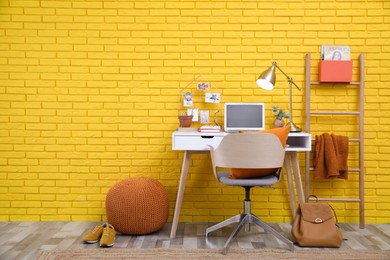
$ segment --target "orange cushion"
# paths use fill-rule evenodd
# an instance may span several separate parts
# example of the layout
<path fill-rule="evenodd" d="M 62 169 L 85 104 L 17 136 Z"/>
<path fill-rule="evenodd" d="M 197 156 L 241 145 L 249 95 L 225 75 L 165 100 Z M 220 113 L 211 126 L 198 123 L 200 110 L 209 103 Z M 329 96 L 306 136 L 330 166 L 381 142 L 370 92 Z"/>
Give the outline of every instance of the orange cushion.
<path fill-rule="evenodd" d="M 277 169 L 273 168 L 255 169 L 247 169 L 233 168 L 230 170 L 230 174 L 229 178 L 237 179 L 241 179 L 256 178 L 271 174 L 276 173 Z M 283 147 L 285 148 L 290 130 L 291 129 L 290 125 L 284 127 L 278 128 L 269 129 L 269 130 L 260 131 L 260 133 L 271 133 L 276 135 L 279 139 Z"/>
<path fill-rule="evenodd" d="M 267 130 L 262 131 L 260 132 L 266 133 L 270 133 L 274 134 L 279 138 L 281 143 L 284 149 L 286 147 L 287 139 L 288 139 L 288 135 L 290 131 L 291 127 L 290 125 L 279 128 L 275 128 Z"/>
<path fill-rule="evenodd" d="M 230 171 L 230 173 L 229 178 L 236 179 L 244 179 L 257 178 L 275 173 L 276 173 L 277 169 L 273 168 L 255 169 L 246 169 L 232 168 Z"/>

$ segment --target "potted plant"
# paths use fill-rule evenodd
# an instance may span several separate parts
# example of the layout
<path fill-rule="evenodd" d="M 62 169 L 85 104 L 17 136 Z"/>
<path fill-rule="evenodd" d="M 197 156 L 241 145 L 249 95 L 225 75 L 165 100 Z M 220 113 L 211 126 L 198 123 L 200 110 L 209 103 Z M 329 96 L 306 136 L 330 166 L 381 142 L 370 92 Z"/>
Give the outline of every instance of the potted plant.
<path fill-rule="evenodd" d="M 289 119 L 290 117 L 290 115 L 286 113 L 283 109 L 279 109 L 279 107 L 277 106 L 273 106 L 271 107 L 274 117 L 275 115 L 274 126 L 275 128 L 282 127 L 285 125 L 283 118 L 285 118 Z"/>
<path fill-rule="evenodd" d="M 179 121 L 180 123 L 179 127 L 190 127 L 192 122 L 193 116 L 194 115 L 189 115 L 186 113 L 183 114 L 178 116 L 179 117 Z"/>

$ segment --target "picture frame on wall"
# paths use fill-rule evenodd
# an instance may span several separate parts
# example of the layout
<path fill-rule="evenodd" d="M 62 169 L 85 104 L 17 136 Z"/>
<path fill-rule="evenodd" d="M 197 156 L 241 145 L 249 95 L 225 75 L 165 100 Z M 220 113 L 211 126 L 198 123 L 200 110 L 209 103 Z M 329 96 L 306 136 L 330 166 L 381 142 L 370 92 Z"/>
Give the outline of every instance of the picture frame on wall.
<path fill-rule="evenodd" d="M 210 89 L 210 83 L 206 82 L 201 82 L 197 83 L 197 89 L 200 90 L 205 91 Z"/>
<path fill-rule="evenodd" d="M 213 92 L 209 92 L 205 94 L 205 102 L 208 103 L 220 103 L 221 101 L 221 95 L 222 94 Z"/>
<path fill-rule="evenodd" d="M 199 121 L 198 117 L 199 119 L 199 112 L 198 108 L 190 108 L 188 109 L 187 110 L 187 115 L 191 115 L 193 116 L 192 120 L 193 122 L 197 122 Z"/>
<path fill-rule="evenodd" d="M 203 124 L 208 124 L 209 122 L 209 110 L 201 110 L 200 113 L 200 123 Z"/>
<path fill-rule="evenodd" d="M 183 106 L 188 107 L 193 106 L 193 96 L 191 92 L 185 92 L 183 96 L 184 97 L 183 100 Z"/>

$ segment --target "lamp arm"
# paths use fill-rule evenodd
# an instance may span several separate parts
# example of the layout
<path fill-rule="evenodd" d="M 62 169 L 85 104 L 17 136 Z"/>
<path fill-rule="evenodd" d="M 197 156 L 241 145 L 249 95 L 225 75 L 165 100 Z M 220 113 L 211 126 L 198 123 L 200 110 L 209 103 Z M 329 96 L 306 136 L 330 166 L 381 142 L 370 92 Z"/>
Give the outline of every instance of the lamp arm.
<path fill-rule="evenodd" d="M 278 70 L 284 74 L 288 80 L 288 82 L 292 84 L 300 91 L 301 91 L 301 88 L 294 82 L 292 78 L 287 75 L 277 64 L 277 62 L 273 62 L 272 64 L 277 68 L 278 68 Z"/>

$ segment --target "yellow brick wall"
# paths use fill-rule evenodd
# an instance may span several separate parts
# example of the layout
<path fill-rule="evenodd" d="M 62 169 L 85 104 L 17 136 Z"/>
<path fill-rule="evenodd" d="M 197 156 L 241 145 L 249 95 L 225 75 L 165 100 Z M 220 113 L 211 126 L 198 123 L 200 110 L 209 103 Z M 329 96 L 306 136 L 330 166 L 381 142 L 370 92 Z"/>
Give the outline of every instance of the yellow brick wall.
<path fill-rule="evenodd" d="M 304 127 L 305 108 L 304 63 L 305 53 L 312 52 L 312 80 L 316 80 L 320 45 L 325 44 L 351 45 L 355 80 L 357 79 L 357 59 L 360 52 L 366 54 L 365 83 L 365 175 L 366 222 L 371 223 L 389 223 L 390 219 L 390 89 L 390 3 L 386 1 L 339 1 L 333 0 L 311 1 L 231 1 L 87 1 L 1 0 L 0 6 L 0 221 L 100 221 L 105 219 L 105 194 L 112 185 L 124 178 L 142 176 L 158 179 L 168 189 L 172 216 L 183 153 L 171 150 L 171 133 L 178 125 L 179 93 L 198 75 L 202 73 L 222 95 L 222 102 L 244 101 L 248 102 L 261 101 L 266 103 L 267 127 L 271 127 L 272 119 L 270 107 L 276 105 L 288 110 L 288 86 L 282 74 L 278 73 L 277 89 L 271 93 L 261 90 L 254 83 L 258 75 L 275 60 L 303 88 L 301 92 L 294 90 L 295 122 Z M 192 160 L 180 221 L 217 221 L 241 211 L 243 197 L 241 188 L 224 188 L 214 180 L 208 155 L 195 155 Z M 274 190 L 254 190 L 254 212 L 269 221 L 291 221 L 287 186 L 285 180 Z M 323 98 L 313 98 L 313 105 L 355 108 L 357 95 L 353 90 L 341 90 L 330 87 Z M 355 195 L 357 186 L 356 174 L 348 181 L 324 181 L 312 183 L 317 194 Z M 350 127 L 343 129 L 340 121 L 333 125 L 326 118 L 317 121 L 320 132 L 356 132 L 356 119 L 346 119 Z M 336 204 L 340 221 L 356 223 L 358 219 L 357 204 Z M 199 108 L 214 110 L 219 106 L 199 104 Z M 356 148 L 352 148 L 351 163 L 356 162 Z"/>

